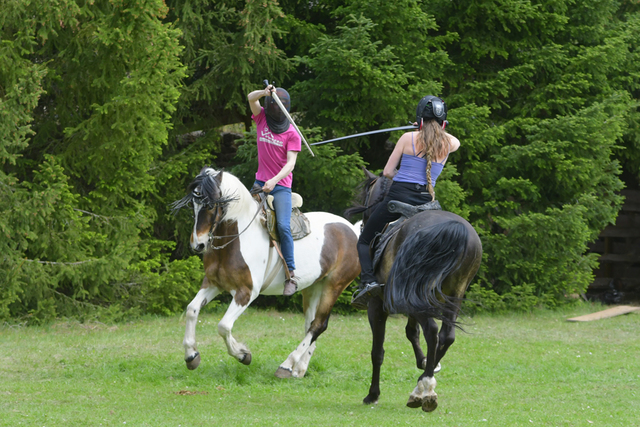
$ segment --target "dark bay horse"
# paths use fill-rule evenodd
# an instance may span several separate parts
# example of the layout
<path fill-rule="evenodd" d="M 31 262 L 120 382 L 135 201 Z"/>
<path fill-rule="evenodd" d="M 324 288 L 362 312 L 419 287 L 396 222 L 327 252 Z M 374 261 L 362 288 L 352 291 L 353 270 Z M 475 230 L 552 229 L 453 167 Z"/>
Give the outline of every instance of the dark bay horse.
<path fill-rule="evenodd" d="M 371 387 L 363 402 L 369 404 L 377 402 L 380 395 L 380 372 L 384 357 L 384 342 L 386 321 L 389 313 L 401 313 L 408 316 L 406 334 L 413 347 L 418 368 L 423 370 L 406 405 L 413 408 L 421 407 L 427 413 L 437 408 L 436 381 L 434 375 L 437 366 L 455 339 L 456 321 L 465 292 L 480 267 L 482 255 L 482 245 L 478 234 L 466 220 L 452 213 L 439 210 L 426 210 L 411 217 L 399 225 L 399 231 L 388 241 L 376 270 L 378 282 L 385 283 L 383 294 L 371 300 L 368 307 L 368 316 L 373 338 L 371 357 L 373 368 Z M 365 171 L 367 179 L 363 184 L 363 205 L 346 211 L 347 215 L 362 211 L 365 223 L 374 206 L 381 202 L 390 186 L 389 181 Z M 423 331 L 428 349 L 425 359 L 419 341 L 420 326 Z M 442 324 L 439 333 L 436 320 L 440 320 Z"/>
<path fill-rule="evenodd" d="M 197 369 L 201 359 L 196 347 L 195 330 L 200 309 L 221 292 L 229 292 L 234 298 L 218 326 L 218 332 L 224 340 L 229 354 L 245 365 L 251 363 L 251 353 L 247 346 L 235 340 L 231 333 L 234 323 L 246 309 L 260 294 L 282 295 L 285 278 L 283 263 L 271 245 L 259 204 L 241 182 L 232 174 L 204 167 L 189 187 L 187 195 L 173 205 L 175 210 L 193 203 L 194 225 L 190 240 L 192 249 L 202 254 L 205 273 L 201 288 L 188 307 L 186 313 L 186 328 L 184 340 L 185 361 L 189 369 Z M 275 372 L 278 377 L 303 377 L 315 349 L 318 336 L 326 330 L 331 309 L 341 293 L 360 273 L 360 265 L 356 249 L 357 237 L 352 225 L 342 217 L 323 212 L 305 213 L 310 223 L 311 234 L 294 242 L 298 288 L 302 294 L 305 319 L 304 339 Z"/>

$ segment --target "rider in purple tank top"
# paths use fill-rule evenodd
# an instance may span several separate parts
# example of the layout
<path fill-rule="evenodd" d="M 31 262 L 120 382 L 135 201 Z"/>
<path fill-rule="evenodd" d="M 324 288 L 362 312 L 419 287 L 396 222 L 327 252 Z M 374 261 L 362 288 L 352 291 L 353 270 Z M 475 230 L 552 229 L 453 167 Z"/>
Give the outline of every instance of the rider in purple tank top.
<path fill-rule="evenodd" d="M 400 214 L 388 212 L 387 205 L 390 200 L 396 200 L 413 205 L 425 204 L 435 199 L 434 187 L 448 157 L 449 153 L 456 151 L 460 145 L 459 139 L 445 132 L 447 109 L 443 100 L 434 96 L 425 96 L 418 105 L 416 118 L 421 130 L 403 134 L 398 141 L 383 171 L 384 177 L 394 179 L 388 194 L 370 216 L 360 236 L 357 247 L 361 266 L 361 284 L 353 294 L 352 305 L 356 308 L 366 310 L 371 297 L 381 293 L 383 285 L 376 282 L 369 248 L 372 238 L 383 229 L 386 224 L 399 218 Z"/>

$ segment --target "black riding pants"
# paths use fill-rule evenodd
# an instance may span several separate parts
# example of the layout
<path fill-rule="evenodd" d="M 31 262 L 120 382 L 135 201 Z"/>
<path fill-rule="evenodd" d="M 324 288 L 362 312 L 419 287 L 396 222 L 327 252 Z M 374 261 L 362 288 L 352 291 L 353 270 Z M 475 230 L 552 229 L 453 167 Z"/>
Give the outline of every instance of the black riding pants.
<path fill-rule="evenodd" d="M 376 280 L 373 269 L 369 246 L 376 234 L 381 232 L 385 225 L 399 218 L 401 214 L 389 212 L 387 205 L 389 201 L 396 200 L 416 206 L 430 202 L 432 199 L 425 185 L 421 185 L 413 183 L 397 182 L 393 182 L 391 186 L 388 194 L 385 198 L 376 208 L 368 219 L 364 228 L 359 238 L 357 246 L 359 258 L 361 266 L 361 283 L 369 283 Z"/>

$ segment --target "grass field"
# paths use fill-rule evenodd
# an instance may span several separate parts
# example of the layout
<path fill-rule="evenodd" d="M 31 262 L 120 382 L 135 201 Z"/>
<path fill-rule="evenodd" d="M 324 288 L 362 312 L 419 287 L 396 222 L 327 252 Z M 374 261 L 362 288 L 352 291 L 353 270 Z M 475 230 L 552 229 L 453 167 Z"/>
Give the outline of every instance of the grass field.
<path fill-rule="evenodd" d="M 203 313 L 196 333 L 203 362 L 197 370 L 188 372 L 183 361 L 184 318 L 151 318 L 132 323 L 112 325 L 60 322 L 44 327 L 0 326 L 0 426 L 395 426 L 640 426 L 640 314 L 636 313 L 604 320 L 582 323 L 566 322 L 566 318 L 599 310 L 605 307 L 586 305 L 567 311 L 463 318 L 466 333 L 461 332 L 443 361 L 443 370 L 437 374 L 439 406 L 432 414 L 404 406 L 419 376 L 408 341 L 404 337 L 405 318 L 395 317 L 389 320 L 379 405 L 367 407 L 361 403 L 368 390 L 370 375 L 370 332 L 365 315 L 332 316 L 327 332 L 320 338 L 306 378 L 279 380 L 272 374 L 302 338 L 303 319 L 300 314 L 249 309 L 236 323 L 233 336 L 248 345 L 254 356 L 249 368 L 229 357 L 216 329 L 223 312 Z"/>

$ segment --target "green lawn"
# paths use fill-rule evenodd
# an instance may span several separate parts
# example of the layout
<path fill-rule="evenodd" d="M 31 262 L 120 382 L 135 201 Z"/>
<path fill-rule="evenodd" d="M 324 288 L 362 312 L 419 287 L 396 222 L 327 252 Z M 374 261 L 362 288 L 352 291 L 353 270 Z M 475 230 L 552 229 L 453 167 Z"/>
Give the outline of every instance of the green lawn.
<path fill-rule="evenodd" d="M 0 426 L 253 426 L 387 426 L 392 425 L 463 426 L 640 426 L 640 314 L 636 313 L 598 321 L 582 323 L 566 322 L 566 318 L 604 308 L 586 305 L 568 311 L 464 318 L 466 332 L 460 332 L 443 361 L 443 370 L 437 375 L 439 406 L 432 414 L 404 406 L 418 376 L 410 346 L 404 335 L 405 318 L 399 316 L 389 319 L 379 405 L 364 406 L 361 399 L 367 394 L 370 377 L 370 332 L 365 315 L 333 316 L 319 343 L 305 379 L 276 379 L 273 372 L 302 339 L 303 317 L 299 314 L 249 309 L 236 323 L 233 336 L 250 346 L 254 358 L 249 368 L 229 357 L 216 329 L 223 312 L 201 314 L 197 334 L 202 363 L 196 371 L 187 371 L 183 359 L 184 318 L 153 318 L 131 323 L 112 325 L 63 322 L 44 327 L 5 326 L 0 328 Z"/>

